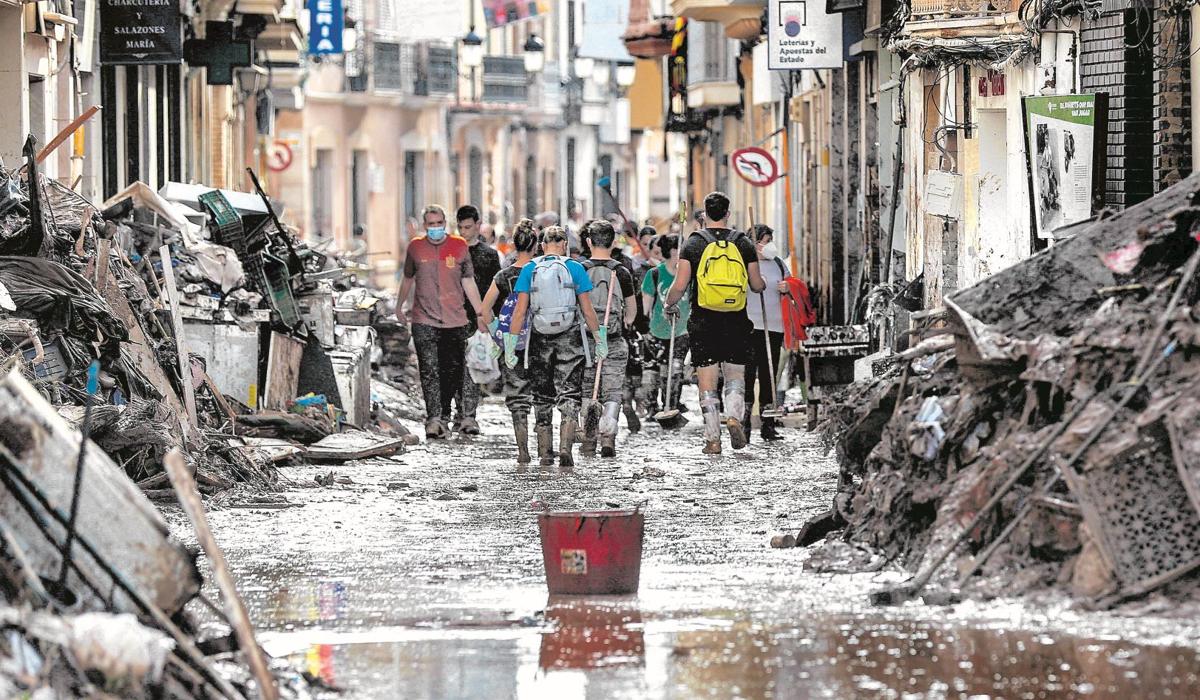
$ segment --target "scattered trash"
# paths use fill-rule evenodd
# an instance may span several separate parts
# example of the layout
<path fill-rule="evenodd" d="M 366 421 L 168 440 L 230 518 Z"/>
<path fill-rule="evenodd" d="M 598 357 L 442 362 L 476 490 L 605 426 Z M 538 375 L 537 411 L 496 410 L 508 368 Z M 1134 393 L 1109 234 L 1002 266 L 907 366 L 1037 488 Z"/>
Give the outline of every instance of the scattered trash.
<path fill-rule="evenodd" d="M 324 462 L 333 461 L 340 462 L 393 455 L 404 450 L 405 444 L 403 439 L 392 438 L 356 430 L 332 434 L 310 445 L 307 454 L 309 459 L 316 462 Z"/>
<path fill-rule="evenodd" d="M 814 520 L 799 539 L 802 545 L 822 540 L 805 567 L 863 570 L 891 560 L 916 573 L 912 580 L 875 594 L 875 602 L 894 603 L 920 596 L 928 602 L 958 588 L 986 595 L 1022 593 L 1020 586 L 1063 586 L 1101 607 L 1154 591 L 1200 567 L 1200 493 L 1192 435 L 1200 428 L 1196 358 L 1200 342 L 1189 308 L 1197 301 L 1196 272 L 1200 258 L 1192 232 L 1200 223 L 1200 210 L 1192 204 L 1200 187 L 1200 176 L 1193 176 L 1146 202 L 1096 223 L 1047 250 L 946 299 L 944 313 L 928 315 L 927 339 L 897 356 L 900 363 L 875 379 L 848 386 L 835 402 L 825 403 L 822 428 L 843 465 L 832 510 Z M 841 537 L 825 537 L 842 526 Z M 1021 577 L 994 574 L 1020 571 Z"/>

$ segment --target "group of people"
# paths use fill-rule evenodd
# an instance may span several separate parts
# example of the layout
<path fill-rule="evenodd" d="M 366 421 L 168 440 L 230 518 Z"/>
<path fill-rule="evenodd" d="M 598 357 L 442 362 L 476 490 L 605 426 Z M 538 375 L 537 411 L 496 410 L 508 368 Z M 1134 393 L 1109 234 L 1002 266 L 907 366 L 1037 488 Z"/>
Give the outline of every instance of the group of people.
<path fill-rule="evenodd" d="M 575 235 L 551 221 L 521 219 L 504 239 L 512 248 L 504 256 L 480 237 L 480 211 L 469 205 L 456 210 L 457 235 L 449 233 L 444 209 L 430 205 L 421 213 L 425 232 L 410 241 L 397 303 L 397 318 L 410 322 L 427 413 L 426 437 L 440 440 L 453 431 L 478 435 L 479 388 L 463 368 L 467 339 L 477 331 L 491 337 L 500 368 L 505 402 L 511 414 L 519 464 L 530 463 L 529 419 L 532 414 L 539 463 L 572 467 L 577 442 L 583 456 L 615 457 L 618 425 L 623 413 L 630 430 L 639 431 L 642 417 L 653 417 L 661 410 L 687 411 L 680 398 L 686 357 L 690 356 L 699 390 L 705 454 L 721 454 L 723 428 L 734 450 L 747 446 L 756 389 L 760 409 L 776 404 L 773 376 L 785 336 L 781 299 L 790 292 L 787 269 L 775 250 L 771 228 L 759 224 L 746 233 L 730 228 L 730 199 L 719 191 L 705 197 L 702 224 L 683 241 L 678 233 L 659 234 L 653 227 L 627 232 L 633 255 L 626 253 L 615 225 L 601 218 L 585 223 Z M 765 440 L 781 439 L 776 420 L 762 416 L 760 433 Z"/>

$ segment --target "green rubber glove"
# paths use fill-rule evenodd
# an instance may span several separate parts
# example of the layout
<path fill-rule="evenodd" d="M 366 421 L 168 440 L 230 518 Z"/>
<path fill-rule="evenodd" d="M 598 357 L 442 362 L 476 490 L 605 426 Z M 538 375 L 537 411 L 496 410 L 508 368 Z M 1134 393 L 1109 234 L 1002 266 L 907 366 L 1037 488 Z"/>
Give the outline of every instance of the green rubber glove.
<path fill-rule="evenodd" d="M 519 336 L 511 333 L 504 333 L 504 360 L 505 364 L 509 369 L 513 369 L 517 366 L 516 347 L 518 342 Z"/>
<path fill-rule="evenodd" d="M 596 357 L 599 359 L 604 359 L 609 355 L 608 337 L 608 327 L 601 327 L 594 334 L 596 345 Z"/>

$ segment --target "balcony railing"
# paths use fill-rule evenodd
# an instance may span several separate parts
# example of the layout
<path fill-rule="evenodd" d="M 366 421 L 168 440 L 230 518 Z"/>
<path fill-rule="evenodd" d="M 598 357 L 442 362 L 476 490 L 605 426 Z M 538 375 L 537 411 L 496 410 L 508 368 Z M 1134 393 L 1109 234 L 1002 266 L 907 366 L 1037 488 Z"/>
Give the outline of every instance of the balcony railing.
<path fill-rule="evenodd" d="M 456 88 L 457 66 L 453 48 L 438 45 L 401 43 L 376 39 L 373 49 L 373 62 L 374 90 L 382 92 L 422 96 L 443 96 L 453 94 Z"/>
<path fill-rule="evenodd" d="M 1014 0 L 913 0 L 911 7 L 910 21 L 929 21 L 941 19 L 959 19 L 996 16 L 1002 15 L 1012 11 Z"/>
<path fill-rule="evenodd" d="M 528 100 L 529 90 L 529 78 L 524 66 L 524 59 L 520 57 L 498 56 L 485 56 L 483 63 L 482 86 L 482 101 L 497 103 L 523 103 Z"/>

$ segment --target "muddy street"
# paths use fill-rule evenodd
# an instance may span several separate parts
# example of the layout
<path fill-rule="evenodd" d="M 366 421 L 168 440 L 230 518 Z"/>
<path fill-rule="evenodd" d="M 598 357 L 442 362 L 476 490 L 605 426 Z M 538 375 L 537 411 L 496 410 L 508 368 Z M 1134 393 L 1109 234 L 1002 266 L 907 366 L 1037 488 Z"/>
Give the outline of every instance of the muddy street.
<path fill-rule="evenodd" d="M 557 468 L 517 470 L 503 407 L 488 400 L 480 410 L 483 436 L 417 446 L 401 456 L 338 465 L 331 487 L 313 481 L 332 470 L 318 466 L 286 467 L 288 508 L 217 501 L 210 514 L 267 652 L 288 658 L 353 698 L 793 698 L 820 697 L 1194 697 L 1200 694 L 1200 625 L 1149 615 L 1135 620 L 1071 610 L 1052 600 L 1033 608 L 1011 603 L 872 609 L 864 594 L 899 574 L 813 574 L 801 570 L 805 551 L 770 549 L 771 535 L 797 528 L 804 518 L 827 507 L 837 473 L 813 434 L 790 430 L 785 441 L 714 459 L 700 455 L 695 420 L 680 434 L 663 434 L 656 426 L 633 436 L 622 430 L 619 460 L 584 459 L 567 474 Z M 641 587 L 638 597 L 548 598 L 534 514 L 541 502 L 556 510 L 642 505 L 647 516 Z M 177 536 L 190 540 L 179 513 L 168 513 Z"/>

